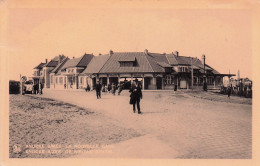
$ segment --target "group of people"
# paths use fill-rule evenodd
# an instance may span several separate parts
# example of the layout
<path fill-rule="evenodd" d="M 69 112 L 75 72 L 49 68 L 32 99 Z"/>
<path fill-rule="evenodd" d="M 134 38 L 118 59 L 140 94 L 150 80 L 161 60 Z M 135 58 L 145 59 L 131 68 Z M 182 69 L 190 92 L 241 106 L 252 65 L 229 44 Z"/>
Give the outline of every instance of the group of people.
<path fill-rule="evenodd" d="M 140 100 L 141 100 L 143 96 L 142 97 L 142 92 L 140 84 L 139 84 L 137 79 L 135 80 L 134 80 L 132 85 L 129 91 L 130 93 L 130 104 L 133 105 L 133 111 L 135 114 L 136 110 L 136 106 L 137 108 L 138 114 L 141 114 L 140 105 Z M 118 87 L 116 87 L 114 83 L 112 83 L 111 87 L 109 83 L 108 86 L 102 86 L 98 80 L 95 87 L 97 99 L 101 99 L 101 91 L 108 92 L 110 93 L 110 90 L 112 94 L 115 95 L 116 93 L 117 88 L 118 88 L 118 94 L 119 96 L 122 90 L 122 85 L 120 84 L 118 84 Z"/>
<path fill-rule="evenodd" d="M 117 90 L 118 90 L 118 94 L 119 96 L 122 91 L 122 85 L 120 84 L 118 84 L 117 88 L 116 86 L 113 82 L 111 86 L 111 84 L 105 85 L 102 86 L 98 80 L 95 87 L 97 98 L 97 99 L 101 98 L 101 91 L 107 93 L 105 92 L 112 93 L 114 95 L 115 95 Z"/>
<path fill-rule="evenodd" d="M 43 84 L 41 83 L 39 84 L 34 84 L 33 87 L 33 94 L 43 94 L 42 89 L 43 91 Z"/>

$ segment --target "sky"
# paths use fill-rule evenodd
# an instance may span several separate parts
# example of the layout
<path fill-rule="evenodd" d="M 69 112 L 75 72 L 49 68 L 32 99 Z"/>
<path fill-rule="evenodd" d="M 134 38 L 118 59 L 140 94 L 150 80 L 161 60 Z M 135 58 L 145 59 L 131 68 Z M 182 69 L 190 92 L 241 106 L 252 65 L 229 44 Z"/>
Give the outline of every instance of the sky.
<path fill-rule="evenodd" d="M 151 8 L 139 7 L 114 7 L 112 8 L 104 6 L 100 7 L 96 6 L 90 8 L 86 7 L 60 8 L 10 8 L 8 12 L 8 55 L 9 79 L 18 80 L 20 74 L 28 76 L 32 76 L 33 68 L 46 59 L 51 59 L 60 54 L 70 57 L 81 57 L 84 53 L 103 54 L 108 54 L 110 49 L 116 52 L 142 52 L 147 48 L 149 52 L 162 53 L 169 53 L 178 51 L 180 56 L 187 56 L 196 57 L 201 59 L 202 54 L 206 54 L 206 63 L 221 73 L 229 73 L 236 74 L 240 69 L 240 76 L 245 77 L 252 78 L 252 28 L 251 11 L 246 8 L 180 8 L 169 7 L 165 8 L 155 7 Z"/>

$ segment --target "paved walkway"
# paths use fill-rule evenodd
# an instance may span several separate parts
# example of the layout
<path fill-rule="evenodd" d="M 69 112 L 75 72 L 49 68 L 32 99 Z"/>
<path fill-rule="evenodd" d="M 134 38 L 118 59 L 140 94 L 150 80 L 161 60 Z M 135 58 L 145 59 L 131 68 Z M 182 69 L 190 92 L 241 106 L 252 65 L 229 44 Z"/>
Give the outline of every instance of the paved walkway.
<path fill-rule="evenodd" d="M 102 94 L 102 99 L 96 99 L 95 92 L 51 90 L 45 90 L 42 96 L 67 102 L 78 105 L 96 112 L 100 114 L 105 118 L 109 118 L 119 125 L 127 128 L 131 128 L 139 132 L 142 136 L 113 145 L 113 153 L 109 154 L 97 154 L 90 155 L 82 154 L 77 157 L 104 157 L 161 158 L 251 158 L 251 153 L 252 135 L 251 131 L 252 127 L 252 105 L 248 104 L 242 104 L 221 102 L 212 100 L 207 100 L 192 96 L 184 92 L 163 91 L 165 92 L 151 92 L 147 91 L 143 92 L 143 99 L 141 102 L 141 107 L 142 115 L 132 113 L 132 105 L 129 105 L 129 93 L 123 90 L 122 95 Z"/>

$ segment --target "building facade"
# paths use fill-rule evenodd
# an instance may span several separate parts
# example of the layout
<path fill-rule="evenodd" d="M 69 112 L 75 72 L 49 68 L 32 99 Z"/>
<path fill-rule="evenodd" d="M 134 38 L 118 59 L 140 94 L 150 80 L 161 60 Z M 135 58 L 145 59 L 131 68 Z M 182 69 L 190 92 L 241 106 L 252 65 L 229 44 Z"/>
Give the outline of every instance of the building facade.
<path fill-rule="evenodd" d="M 132 81 L 137 79 L 144 90 L 148 89 L 153 90 L 161 89 L 172 90 L 176 87 L 180 89 L 201 88 L 204 82 L 207 82 L 208 87 L 217 88 L 223 84 L 223 77 L 226 76 L 232 77 L 234 74 L 221 74 L 201 60 L 193 57 L 180 56 L 177 51 L 173 53 L 169 54 L 152 53 L 147 50 L 143 52 L 114 52 L 111 50 L 109 54 L 96 56 L 92 54 L 85 54 L 79 58 L 70 59 L 67 57 L 58 56 L 61 58 L 56 62 L 54 62 L 56 57 L 52 60 L 52 63 L 41 63 L 35 68 L 36 78 L 43 78 L 47 88 L 58 89 L 84 89 L 88 86 L 93 90 L 98 79 L 102 85 L 116 84 L 115 85 L 121 84 L 125 90 L 131 87 Z"/>

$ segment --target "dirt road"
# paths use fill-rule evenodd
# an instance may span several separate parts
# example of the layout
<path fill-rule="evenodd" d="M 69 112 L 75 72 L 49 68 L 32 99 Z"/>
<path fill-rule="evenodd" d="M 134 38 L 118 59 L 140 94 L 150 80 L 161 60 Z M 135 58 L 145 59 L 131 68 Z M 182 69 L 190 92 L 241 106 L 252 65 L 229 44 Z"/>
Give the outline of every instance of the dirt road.
<path fill-rule="evenodd" d="M 94 92 L 74 91 L 57 91 L 45 90 L 44 94 L 38 97 L 51 98 L 60 101 L 73 104 L 81 108 L 94 112 L 98 118 L 94 118 L 88 123 L 93 125 L 93 134 L 97 126 L 104 130 L 115 131 L 119 128 L 123 129 L 125 132 L 130 134 L 123 139 L 119 139 L 115 141 L 109 141 L 105 136 L 102 142 L 112 145 L 110 153 L 80 153 L 69 156 L 74 157 L 90 157 L 151 158 L 251 158 L 252 130 L 252 105 L 248 102 L 230 102 L 224 96 L 222 101 L 214 101 L 215 97 L 219 98 L 219 96 L 211 96 L 211 100 L 197 97 L 192 94 L 183 92 L 151 92 L 149 91 L 143 92 L 144 97 L 141 103 L 141 107 L 142 115 L 132 113 L 132 107 L 129 103 L 129 94 L 126 90 L 119 96 L 114 96 L 110 94 L 102 94 L 102 99 L 97 100 Z M 75 126 L 76 130 L 80 124 L 89 120 L 79 116 Z M 120 132 L 120 135 L 121 131 L 114 134 L 115 138 Z M 100 135 L 97 135 L 97 139 L 100 139 Z M 57 136 L 57 142 L 59 142 L 59 137 Z M 84 142 L 79 142 L 79 144 L 84 144 Z M 53 113 L 48 112 L 48 115 Z"/>

